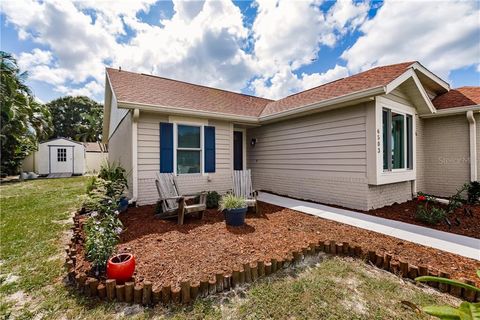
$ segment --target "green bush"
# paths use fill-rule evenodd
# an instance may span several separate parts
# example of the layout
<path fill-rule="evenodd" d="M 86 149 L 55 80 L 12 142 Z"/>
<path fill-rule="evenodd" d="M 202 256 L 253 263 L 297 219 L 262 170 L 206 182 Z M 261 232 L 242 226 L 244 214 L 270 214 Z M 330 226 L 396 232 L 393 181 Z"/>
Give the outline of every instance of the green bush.
<path fill-rule="evenodd" d="M 211 209 L 216 208 L 218 208 L 220 199 L 222 197 L 215 191 L 211 191 L 207 193 L 206 204 L 207 208 Z"/>
<path fill-rule="evenodd" d="M 480 182 L 478 181 L 474 181 L 469 183 L 467 187 L 467 202 L 470 204 L 475 204 L 480 202 Z"/>
<path fill-rule="evenodd" d="M 447 208 L 447 213 L 453 213 L 456 209 L 461 207 L 463 205 L 464 201 L 462 198 L 462 194 L 468 189 L 468 184 L 464 184 L 461 188 L 457 189 L 457 191 L 454 195 L 449 198 L 449 202 Z"/>
<path fill-rule="evenodd" d="M 221 211 L 226 210 L 238 209 L 242 208 L 246 208 L 247 206 L 245 199 L 241 197 L 238 197 L 232 194 L 225 194 L 221 199 L 219 203 L 219 208 Z"/>
<path fill-rule="evenodd" d="M 92 176 L 88 178 L 86 186 L 86 193 L 88 194 L 92 192 L 95 189 L 96 185 L 95 187 L 97 177 L 96 176 Z"/>
<path fill-rule="evenodd" d="M 98 178 L 93 178 L 89 181 L 86 194 L 83 201 L 83 208 L 90 214 L 84 226 L 85 236 L 85 255 L 88 261 L 91 261 L 96 270 L 97 274 L 104 271 L 108 260 L 113 253 L 119 240 L 119 236 L 122 231 L 122 224 L 119 218 L 118 204 L 120 200 L 124 195 L 124 192 L 127 187 L 127 182 L 124 169 L 116 165 L 104 164 Z"/>
<path fill-rule="evenodd" d="M 441 221 L 446 217 L 446 212 L 444 209 L 435 207 L 433 206 L 429 207 L 427 202 L 423 204 L 420 204 L 417 208 L 415 216 L 417 220 L 432 225 L 438 224 Z"/>
<path fill-rule="evenodd" d="M 122 231 L 122 224 L 115 213 L 111 212 L 101 217 L 95 212 L 93 212 L 87 221 L 84 228 L 85 232 L 85 254 L 87 259 L 95 266 L 97 273 L 104 271 L 109 258 L 114 252 L 119 239 L 119 235 Z"/>
<path fill-rule="evenodd" d="M 126 189 L 128 189 L 127 173 L 125 169 L 121 167 L 118 163 L 114 162 L 110 163 L 111 162 L 104 162 L 101 166 L 98 177 L 104 180 L 112 182 L 122 186 Z"/>

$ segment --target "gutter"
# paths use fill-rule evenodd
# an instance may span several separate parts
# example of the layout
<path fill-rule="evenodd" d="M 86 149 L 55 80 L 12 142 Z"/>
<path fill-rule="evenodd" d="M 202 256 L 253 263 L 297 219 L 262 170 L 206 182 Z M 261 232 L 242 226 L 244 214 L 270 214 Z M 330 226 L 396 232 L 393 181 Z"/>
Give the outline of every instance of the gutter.
<path fill-rule="evenodd" d="M 132 116 L 132 197 L 131 202 L 134 203 L 137 201 L 138 195 L 138 165 L 137 167 L 138 161 L 138 146 L 137 148 L 138 142 L 138 121 L 140 112 L 139 109 L 134 109 Z"/>
<path fill-rule="evenodd" d="M 147 104 L 124 101 L 118 101 L 116 105 L 120 108 L 129 109 L 136 109 L 144 111 L 167 113 L 173 115 L 183 115 L 192 116 L 192 114 L 199 117 L 231 121 L 239 123 L 252 124 L 258 124 L 282 119 L 291 116 L 314 111 L 321 111 L 322 108 L 330 107 L 338 104 L 347 103 L 356 100 L 370 98 L 377 95 L 385 94 L 386 89 L 383 85 L 366 90 L 356 92 L 338 97 L 333 98 L 314 103 L 301 106 L 296 108 L 273 114 L 264 116 L 245 116 L 222 113 L 218 112 L 204 111 L 193 109 L 179 108 L 161 105 Z"/>
<path fill-rule="evenodd" d="M 430 118 L 455 115 L 463 114 L 466 112 L 471 111 L 475 112 L 480 111 L 480 105 L 473 105 L 471 106 L 459 107 L 444 109 L 437 109 L 436 113 L 434 114 L 429 114 L 419 115 L 420 118 Z"/>
<path fill-rule="evenodd" d="M 247 116 L 228 114 L 219 112 L 205 111 L 193 109 L 179 108 L 167 106 L 150 104 L 137 103 L 125 101 L 118 101 L 116 105 L 120 108 L 129 109 L 136 109 L 144 111 L 158 112 L 167 113 L 171 115 L 175 115 L 192 116 L 192 114 L 196 116 L 201 117 L 212 119 L 225 120 L 246 123 L 258 124 L 260 119 L 256 116 Z"/>
<path fill-rule="evenodd" d="M 470 180 L 473 181 L 477 181 L 477 153 L 476 146 L 477 148 L 476 137 L 476 122 L 474 116 L 474 114 L 472 110 L 468 110 L 466 114 L 467 119 L 469 123 L 470 148 Z"/>

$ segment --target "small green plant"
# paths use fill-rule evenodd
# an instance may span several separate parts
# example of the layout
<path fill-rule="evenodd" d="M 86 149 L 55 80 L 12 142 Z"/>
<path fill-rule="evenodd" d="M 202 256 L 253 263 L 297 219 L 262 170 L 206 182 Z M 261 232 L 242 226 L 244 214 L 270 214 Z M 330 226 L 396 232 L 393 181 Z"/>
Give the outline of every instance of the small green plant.
<path fill-rule="evenodd" d="M 211 209 L 216 208 L 218 208 L 221 197 L 216 191 L 211 191 L 207 193 L 206 204 L 207 208 Z"/>
<path fill-rule="evenodd" d="M 454 319 L 463 320 L 476 320 L 480 319 L 480 302 L 474 303 L 464 301 L 458 307 L 444 306 L 440 306 L 434 305 L 423 307 L 422 310 L 428 314 L 441 319 L 456 320 Z M 425 282 L 437 282 L 450 285 L 477 292 L 477 294 L 480 293 L 480 289 L 474 286 L 458 281 L 440 277 L 425 276 L 415 278 L 416 281 Z M 480 279 L 480 270 L 477 270 L 477 275 Z"/>
<path fill-rule="evenodd" d="M 446 217 L 446 212 L 444 209 L 435 207 L 434 206 L 428 207 L 428 205 L 426 204 L 422 204 L 417 207 L 416 215 L 415 216 L 418 220 L 428 224 L 433 225 L 437 224 L 441 221 Z"/>
<path fill-rule="evenodd" d="M 464 201 L 462 198 L 462 194 L 468 189 L 468 184 L 464 184 L 461 188 L 457 189 L 456 193 L 449 198 L 449 202 L 447 206 L 447 213 L 453 213 L 456 209 L 461 207 L 463 205 Z"/>
<path fill-rule="evenodd" d="M 92 176 L 88 178 L 86 185 L 86 193 L 88 194 L 92 192 L 95 189 L 96 185 L 95 187 L 97 177 L 96 176 Z"/>
<path fill-rule="evenodd" d="M 480 182 L 478 181 L 474 181 L 467 184 L 467 202 L 470 204 L 475 204 L 480 202 Z"/>
<path fill-rule="evenodd" d="M 244 198 L 235 196 L 236 195 L 231 194 L 227 194 L 223 196 L 219 202 L 219 207 L 220 211 L 236 209 L 245 208 L 247 207 L 247 204 Z"/>

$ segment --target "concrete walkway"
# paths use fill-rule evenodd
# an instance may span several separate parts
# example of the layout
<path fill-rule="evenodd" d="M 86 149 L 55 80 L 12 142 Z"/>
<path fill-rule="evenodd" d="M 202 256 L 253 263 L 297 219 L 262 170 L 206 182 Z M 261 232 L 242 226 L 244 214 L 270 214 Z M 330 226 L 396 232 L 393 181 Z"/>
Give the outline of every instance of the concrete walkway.
<path fill-rule="evenodd" d="M 357 212 L 312 203 L 279 196 L 263 192 L 258 195 L 258 200 L 283 207 L 320 217 L 326 219 L 339 222 L 401 239 L 426 246 L 477 260 L 480 260 L 480 240 L 473 238 L 454 234 L 406 223 L 368 215 Z"/>

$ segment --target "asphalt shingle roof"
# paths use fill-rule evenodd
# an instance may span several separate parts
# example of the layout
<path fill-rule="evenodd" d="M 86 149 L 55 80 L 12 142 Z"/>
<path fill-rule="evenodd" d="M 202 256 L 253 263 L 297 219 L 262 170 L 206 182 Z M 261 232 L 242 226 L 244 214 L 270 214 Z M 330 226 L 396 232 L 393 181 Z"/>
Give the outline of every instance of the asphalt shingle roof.
<path fill-rule="evenodd" d="M 458 107 L 476 105 L 480 105 L 480 87 L 467 86 L 453 89 L 447 92 L 434 98 L 432 102 L 436 109 L 442 109 Z"/>
<path fill-rule="evenodd" d="M 386 85 L 404 73 L 416 61 L 411 61 L 386 66 L 376 67 L 366 71 L 291 95 L 276 101 L 209 87 L 161 77 L 107 68 L 107 73 L 114 92 L 118 101 L 157 106 L 173 107 L 235 115 L 256 117 L 270 115 L 290 110 L 307 105 Z M 480 104 L 480 87 L 464 87 L 452 90 L 435 98 L 433 103 L 437 109 Z"/>

